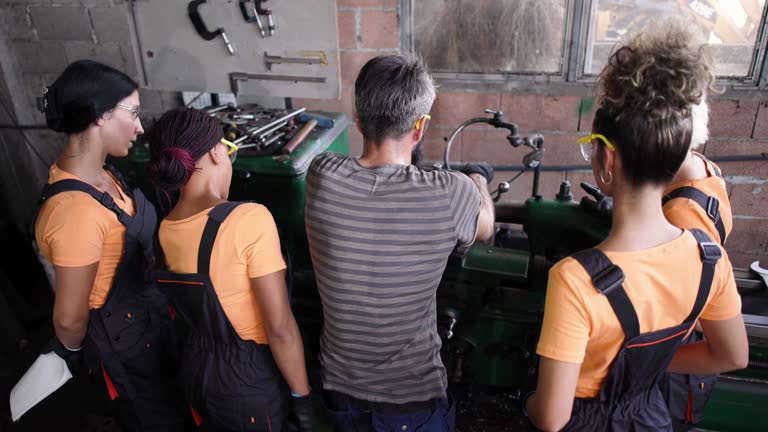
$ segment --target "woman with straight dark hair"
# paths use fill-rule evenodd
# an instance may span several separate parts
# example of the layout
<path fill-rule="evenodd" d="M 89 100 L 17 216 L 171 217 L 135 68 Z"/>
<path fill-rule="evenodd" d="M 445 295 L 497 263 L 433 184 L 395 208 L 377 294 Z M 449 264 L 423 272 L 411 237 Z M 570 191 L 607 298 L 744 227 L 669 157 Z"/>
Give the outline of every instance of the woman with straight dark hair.
<path fill-rule="evenodd" d="M 690 47 L 690 35 L 681 23 L 670 22 L 658 33 L 639 34 L 612 54 L 599 79 L 600 103 L 593 123 L 592 134 L 580 140 L 582 156 L 591 163 L 597 185 L 608 196 L 613 197 L 613 223 L 608 237 L 593 249 L 582 251 L 557 263 L 550 271 L 542 330 L 537 352 L 541 356 L 537 391 L 523 401 L 532 423 L 542 430 L 589 431 L 671 431 L 673 427 L 667 406 L 659 386 L 666 372 L 705 375 L 746 367 L 748 359 L 748 344 L 732 268 L 725 251 L 703 230 L 678 228 L 666 220 L 662 206 L 662 195 L 688 154 L 692 133 L 692 108 L 700 103 L 711 76 L 704 63 L 697 61 L 701 51 Z M 699 320 L 706 340 L 680 346 Z M 687 56 L 672 55 L 686 49 Z"/>
<path fill-rule="evenodd" d="M 55 273 L 55 299 L 53 317 L 55 336 L 49 347 L 65 360 L 74 374 L 83 360 L 91 373 L 103 374 L 111 397 L 117 398 L 123 429 L 127 431 L 165 431 L 184 430 L 191 417 L 173 383 L 173 358 L 170 349 L 170 318 L 166 299 L 151 282 L 148 271 L 153 259 L 152 240 L 156 224 L 156 215 L 153 207 L 138 189 L 129 190 L 117 170 L 105 164 L 107 156 L 124 157 L 143 129 L 139 117 L 138 85 L 124 73 L 97 62 L 84 60 L 71 63 L 39 99 L 39 108 L 45 113 L 47 124 L 53 131 L 67 133 L 67 144 L 52 167 L 36 215 L 34 235 L 42 256 L 53 266 Z"/>
<path fill-rule="evenodd" d="M 163 191 L 180 190 L 180 199 L 160 225 L 157 258 L 163 269 L 156 274 L 157 285 L 165 292 L 188 329 L 181 355 L 181 379 L 190 405 L 198 412 L 205 430 L 224 431 L 280 431 L 287 413 L 289 396 L 302 432 L 314 431 L 315 425 L 301 337 L 290 306 L 285 280 L 285 267 L 276 225 L 269 211 L 260 204 L 227 201 L 237 147 L 222 138 L 223 132 L 217 120 L 205 113 L 194 109 L 181 109 L 166 112 L 155 126 L 150 136 L 151 159 L 147 166 L 150 180 Z"/>

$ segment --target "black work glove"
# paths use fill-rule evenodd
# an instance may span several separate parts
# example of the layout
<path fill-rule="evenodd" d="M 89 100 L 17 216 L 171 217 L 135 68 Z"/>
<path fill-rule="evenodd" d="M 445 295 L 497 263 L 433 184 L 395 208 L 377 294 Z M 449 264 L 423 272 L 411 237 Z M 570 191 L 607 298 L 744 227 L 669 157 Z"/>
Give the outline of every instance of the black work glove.
<path fill-rule="evenodd" d="M 488 184 L 490 184 L 494 176 L 494 171 L 492 167 L 488 164 L 481 162 L 474 162 L 470 163 L 466 163 L 460 171 L 466 175 L 475 174 L 479 174 L 486 178 Z"/>
<path fill-rule="evenodd" d="M 310 432 L 318 430 L 318 419 L 316 418 L 311 392 L 305 396 L 301 397 L 297 397 L 292 395 L 293 411 L 298 421 L 299 430 L 302 432 Z"/>
<path fill-rule="evenodd" d="M 75 375 L 82 364 L 82 347 L 74 351 L 67 348 L 54 336 L 42 349 L 43 354 L 54 352 L 65 361 L 71 373 Z"/>

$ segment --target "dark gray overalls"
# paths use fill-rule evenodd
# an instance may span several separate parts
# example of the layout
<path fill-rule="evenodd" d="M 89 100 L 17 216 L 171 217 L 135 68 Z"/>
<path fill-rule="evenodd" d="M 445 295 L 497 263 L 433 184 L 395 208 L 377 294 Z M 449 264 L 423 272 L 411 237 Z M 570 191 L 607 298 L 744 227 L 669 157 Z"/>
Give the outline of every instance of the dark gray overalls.
<path fill-rule="evenodd" d="M 174 379 L 177 359 L 167 300 L 150 280 L 150 272 L 153 259 L 153 237 L 158 220 L 153 207 L 139 189 L 129 190 L 119 173 L 110 166 L 104 166 L 120 183 L 121 189 L 133 199 L 136 214 L 131 217 L 118 206 L 108 192 L 102 192 L 87 183 L 72 178 L 45 185 L 38 210 L 50 198 L 60 193 L 74 191 L 87 193 L 116 215 L 118 221 L 126 227 L 125 242 L 123 253 L 105 303 L 100 309 L 90 309 L 84 350 L 87 365 L 91 373 L 103 373 L 112 399 L 118 398 L 121 425 L 125 431 L 183 431 L 189 428 L 191 417 Z M 102 371 L 98 371 L 100 362 Z"/>
<path fill-rule="evenodd" d="M 718 378 L 719 374 L 703 375 L 675 374 L 669 374 L 661 381 L 661 388 L 665 398 L 676 430 L 685 430 L 701 421 L 706 404 L 710 397 Z M 700 206 L 711 220 L 721 239 L 721 245 L 725 244 L 727 237 L 725 227 L 719 211 L 719 202 L 717 198 L 706 194 L 700 190 L 689 186 L 685 186 L 675 189 L 665 196 L 662 201 L 663 205 L 674 199 L 681 198 L 690 199 Z M 722 179 L 722 174 L 716 166 L 712 165 L 712 172 L 707 159 L 700 155 L 695 155 L 705 161 L 709 175 L 715 175 Z M 684 343 L 693 343 L 704 340 L 703 333 L 694 331 Z"/>
<path fill-rule="evenodd" d="M 176 312 L 186 326 L 187 334 L 181 352 L 181 373 L 185 396 L 193 409 L 201 415 L 201 428 L 207 431 L 280 431 L 287 412 L 288 388 L 274 360 L 269 345 L 241 339 L 230 323 L 220 303 L 209 274 L 211 254 L 221 224 L 240 202 L 225 202 L 213 208 L 210 212 L 202 235 L 198 252 L 197 273 L 182 274 L 165 271 L 156 271 L 155 278 L 157 285 L 169 298 Z M 158 247 L 157 256 L 159 265 L 166 270 L 162 250 Z"/>
<path fill-rule="evenodd" d="M 716 264 L 721 255 L 720 247 L 711 241 L 702 230 L 691 230 L 698 243 L 703 266 L 698 292 L 692 311 L 681 324 L 652 332 L 640 334 L 638 318 L 632 304 L 623 287 L 624 272 L 597 249 L 585 250 L 572 255 L 587 271 L 598 291 L 606 296 L 622 327 L 625 337 L 624 344 L 616 357 L 597 398 L 576 398 L 571 419 L 562 431 L 584 431 L 639 432 L 672 431 L 672 424 L 666 402 L 659 387 L 660 382 L 665 378 L 665 372 L 675 353 L 693 326 L 706 303 L 713 279 Z"/>

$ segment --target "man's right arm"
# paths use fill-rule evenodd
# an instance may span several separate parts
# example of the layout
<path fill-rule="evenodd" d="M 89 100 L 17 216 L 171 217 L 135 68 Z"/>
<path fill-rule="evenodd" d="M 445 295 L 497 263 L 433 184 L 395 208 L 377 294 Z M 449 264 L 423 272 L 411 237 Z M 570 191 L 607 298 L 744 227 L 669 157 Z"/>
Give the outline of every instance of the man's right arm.
<path fill-rule="evenodd" d="M 494 204 L 489 192 L 487 180 L 485 176 L 477 173 L 473 173 L 468 175 L 477 188 L 481 197 L 479 214 L 478 215 L 476 235 L 475 240 L 485 241 L 491 238 L 494 233 L 495 214 L 494 213 Z"/>

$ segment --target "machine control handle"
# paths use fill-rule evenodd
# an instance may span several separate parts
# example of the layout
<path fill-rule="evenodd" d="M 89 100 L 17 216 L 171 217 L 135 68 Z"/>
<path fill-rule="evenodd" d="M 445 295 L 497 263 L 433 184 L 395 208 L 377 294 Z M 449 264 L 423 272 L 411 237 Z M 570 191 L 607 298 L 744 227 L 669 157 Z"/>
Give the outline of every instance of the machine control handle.
<path fill-rule="evenodd" d="M 581 206 L 602 216 L 612 217 L 613 198 L 603 194 L 600 189 L 588 183 L 583 182 L 579 184 L 586 192 L 594 198 L 594 200 L 587 197 L 582 197 L 580 204 Z"/>

